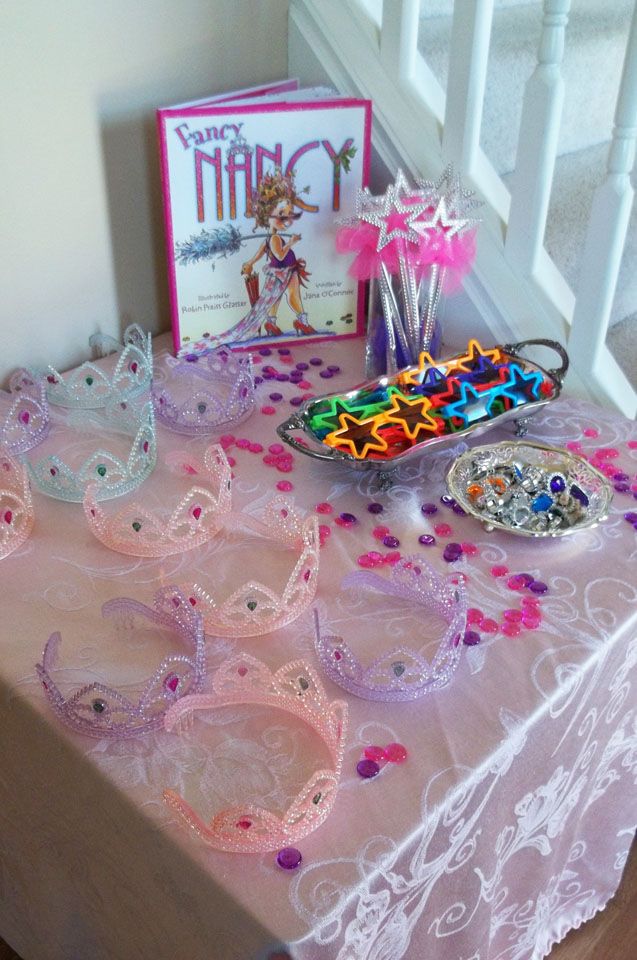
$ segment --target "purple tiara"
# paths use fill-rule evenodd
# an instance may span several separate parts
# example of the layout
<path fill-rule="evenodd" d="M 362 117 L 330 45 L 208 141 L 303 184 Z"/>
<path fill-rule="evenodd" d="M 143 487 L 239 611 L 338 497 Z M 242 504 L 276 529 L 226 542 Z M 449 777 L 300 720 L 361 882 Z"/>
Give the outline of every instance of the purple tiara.
<path fill-rule="evenodd" d="M 152 388 L 152 397 L 157 420 L 172 430 L 193 436 L 209 435 L 228 425 L 241 422 L 251 414 L 255 405 L 255 389 L 250 355 L 235 353 L 227 347 L 221 347 L 205 355 L 178 359 L 169 357 L 166 362 L 170 371 L 168 378 L 161 382 L 163 370 L 157 372 Z"/>
<path fill-rule="evenodd" d="M 316 639 L 315 643 L 316 651 L 325 672 L 332 680 L 346 690 L 364 699 L 379 701 L 405 701 L 417 699 L 450 683 L 460 658 L 467 609 L 464 586 L 451 575 L 445 577 L 436 573 L 422 556 L 405 557 L 392 568 L 391 580 L 369 571 L 357 571 L 345 577 L 342 583 L 342 587 L 365 588 L 408 600 L 420 605 L 429 614 L 437 615 L 449 624 L 430 663 L 417 650 L 401 646 L 395 647 L 365 667 L 359 661 L 342 638 L 321 633 L 318 614 L 315 608 Z"/>
<path fill-rule="evenodd" d="M 13 456 L 25 453 L 44 440 L 48 433 L 50 424 L 49 408 L 43 379 L 24 368 L 19 368 L 10 378 L 8 394 L 2 394 L 2 409 L 6 411 L 1 417 L 0 436 L 0 443 Z"/>
<path fill-rule="evenodd" d="M 171 630 L 191 652 L 170 655 L 163 659 L 151 677 L 144 683 L 139 697 L 134 700 L 99 682 L 88 683 L 68 697 L 64 697 L 51 677 L 61 639 L 60 632 L 53 633 L 46 644 L 41 663 L 35 666 L 46 696 L 59 719 L 80 733 L 97 738 L 121 739 L 142 735 L 162 727 L 166 710 L 184 696 L 200 692 L 205 673 L 205 639 L 202 618 L 188 603 L 185 596 L 172 586 L 156 592 L 153 609 L 135 600 L 123 598 L 107 601 L 102 608 L 103 617 L 120 617 L 128 627 L 136 616 Z"/>

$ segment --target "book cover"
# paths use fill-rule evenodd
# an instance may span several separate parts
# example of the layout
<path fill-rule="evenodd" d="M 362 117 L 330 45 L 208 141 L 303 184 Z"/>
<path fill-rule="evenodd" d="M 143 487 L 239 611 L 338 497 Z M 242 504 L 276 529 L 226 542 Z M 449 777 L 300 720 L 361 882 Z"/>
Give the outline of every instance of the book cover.
<path fill-rule="evenodd" d="M 174 347 L 178 354 L 201 353 L 225 342 L 247 347 L 265 339 L 280 346 L 294 338 L 320 339 L 361 335 L 364 324 L 364 306 L 361 285 L 347 275 L 347 261 L 336 253 L 334 239 L 338 223 L 354 215 L 357 190 L 367 185 L 371 126 L 371 102 L 328 94 L 321 90 L 298 90 L 296 81 L 281 82 L 157 111 L 158 116 Z"/>

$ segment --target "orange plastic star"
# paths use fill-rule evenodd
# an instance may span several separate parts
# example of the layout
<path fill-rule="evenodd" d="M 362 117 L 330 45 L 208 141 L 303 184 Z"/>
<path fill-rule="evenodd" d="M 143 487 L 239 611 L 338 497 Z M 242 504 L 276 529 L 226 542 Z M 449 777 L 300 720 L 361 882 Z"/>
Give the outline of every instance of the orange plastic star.
<path fill-rule="evenodd" d="M 400 383 L 417 386 L 421 384 L 423 375 L 428 367 L 434 366 L 438 366 L 429 353 L 423 351 L 419 356 L 418 365 L 403 371 L 397 376 Z M 440 365 L 441 372 L 444 372 L 444 365 Z"/>
<path fill-rule="evenodd" d="M 441 422 L 436 420 L 427 412 L 432 406 L 430 399 L 426 397 L 411 399 L 394 394 L 391 399 L 392 407 L 382 415 L 384 420 L 402 424 L 405 434 L 414 441 L 422 430 L 431 433 L 437 433 Z"/>
<path fill-rule="evenodd" d="M 352 455 L 358 459 L 364 459 L 370 451 L 386 451 L 388 444 L 377 431 L 381 423 L 381 414 L 361 420 L 347 413 L 342 413 L 339 417 L 341 428 L 326 435 L 323 439 L 324 444 L 337 448 L 346 447 Z"/>
<path fill-rule="evenodd" d="M 448 362 L 447 373 L 454 371 L 462 371 L 469 372 L 471 369 L 471 365 L 477 361 L 480 356 L 485 357 L 495 364 L 503 360 L 502 352 L 496 347 L 484 350 L 480 344 L 476 339 L 471 339 L 468 344 L 466 355 L 455 358 Z"/>

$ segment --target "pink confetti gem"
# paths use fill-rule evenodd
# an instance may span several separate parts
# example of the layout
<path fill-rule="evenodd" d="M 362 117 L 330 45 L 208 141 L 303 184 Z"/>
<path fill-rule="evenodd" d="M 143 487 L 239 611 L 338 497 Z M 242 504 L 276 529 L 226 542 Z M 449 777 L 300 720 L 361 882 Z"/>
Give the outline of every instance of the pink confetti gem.
<path fill-rule="evenodd" d="M 315 508 L 317 513 L 324 515 L 332 514 L 333 510 L 333 506 L 327 502 L 322 502 L 317 504 Z"/>
<path fill-rule="evenodd" d="M 261 407 L 261 412 L 265 415 L 273 415 L 276 413 L 276 409 L 273 406 L 267 405 Z"/>
<path fill-rule="evenodd" d="M 227 459 L 229 466 L 232 467 L 236 466 L 236 460 L 233 456 L 228 456 Z"/>
<path fill-rule="evenodd" d="M 440 537 L 445 537 L 453 535 L 453 528 L 448 524 L 444 523 L 440 523 L 434 526 L 434 530 L 435 534 Z"/>
<path fill-rule="evenodd" d="M 30 419 L 30 415 L 28 411 L 24 410 L 20 413 L 19 417 L 20 421 L 26 425 L 27 424 L 28 424 Z"/>
<path fill-rule="evenodd" d="M 495 565 L 491 567 L 491 573 L 495 578 L 499 578 L 505 576 L 509 572 L 509 568 L 505 565 Z"/>
<path fill-rule="evenodd" d="M 366 553 L 361 555 L 357 558 L 357 562 L 359 566 L 366 569 L 370 569 L 378 565 L 376 562 L 370 558 L 369 554 Z"/>
<path fill-rule="evenodd" d="M 269 453 L 278 455 L 284 452 L 284 448 L 282 444 L 278 443 L 274 443 L 269 445 L 268 449 Z"/>
<path fill-rule="evenodd" d="M 604 459 L 614 459 L 619 457 L 619 451 L 615 448 L 610 447 L 608 448 L 600 448 L 597 452 L 598 456 Z"/>
<path fill-rule="evenodd" d="M 516 637 L 520 635 L 522 629 L 520 624 L 508 621 L 504 621 L 500 626 L 501 632 L 507 636 L 512 637 Z"/>
<path fill-rule="evenodd" d="M 584 429 L 583 433 L 585 437 L 596 438 L 599 436 L 599 432 L 597 429 L 589 427 L 589 428 Z"/>
<path fill-rule="evenodd" d="M 4 520 L 6 524 L 10 525 L 12 521 L 13 515 L 11 510 L 6 510 L 4 514 Z"/>
<path fill-rule="evenodd" d="M 384 752 L 388 762 L 398 764 L 403 763 L 407 758 L 407 750 L 402 744 L 393 742 L 387 745 Z"/>
<path fill-rule="evenodd" d="M 289 473 L 293 470 L 293 466 L 291 462 L 287 461 L 279 461 L 276 465 L 277 471 L 285 473 Z"/>
<path fill-rule="evenodd" d="M 382 540 L 391 532 L 388 527 L 381 525 L 378 526 L 373 529 L 373 535 L 375 539 Z"/>
<path fill-rule="evenodd" d="M 461 545 L 463 553 L 468 556 L 473 556 L 479 553 L 477 546 L 475 544 L 468 542 L 462 542 Z"/>
<path fill-rule="evenodd" d="M 504 618 L 509 622 L 517 622 L 519 623 L 522 619 L 523 615 L 521 611 L 514 608 L 510 608 L 505 610 L 503 614 Z"/>
<path fill-rule="evenodd" d="M 298 382 L 297 386 L 301 389 L 306 391 L 312 389 L 312 383 L 306 380 L 302 380 Z M 305 397 L 303 397 L 303 399 L 308 399 Z"/>
<path fill-rule="evenodd" d="M 279 491 L 286 492 L 290 492 L 293 488 L 293 483 L 290 481 L 283 480 L 277 482 L 276 487 Z"/>
<path fill-rule="evenodd" d="M 467 612 L 467 622 L 471 624 L 478 624 L 482 621 L 483 617 L 482 611 L 477 608 L 469 608 Z"/>
<path fill-rule="evenodd" d="M 319 542 L 322 547 L 326 541 L 331 535 L 331 528 L 327 525 L 323 524 L 319 526 Z"/>
<path fill-rule="evenodd" d="M 533 630 L 538 628 L 541 623 L 541 616 L 534 616 L 525 613 L 522 618 L 522 625 L 527 629 Z"/>
<path fill-rule="evenodd" d="M 261 453 L 264 449 L 262 443 L 254 442 L 249 444 L 249 451 L 256 454 Z"/>
<path fill-rule="evenodd" d="M 401 555 L 399 551 L 392 551 L 385 554 L 384 562 L 392 566 L 401 560 Z"/>
<path fill-rule="evenodd" d="M 385 759 L 385 749 L 377 745 L 372 745 L 364 748 L 364 757 L 377 763 L 383 762 Z"/>
<path fill-rule="evenodd" d="M 566 449 L 572 452 L 579 453 L 582 449 L 582 444 L 578 441 L 568 441 L 565 445 Z"/>
<path fill-rule="evenodd" d="M 627 447 L 630 449 L 637 449 L 637 440 L 631 440 L 627 441 Z"/>
<path fill-rule="evenodd" d="M 526 584 L 525 583 L 524 579 L 517 575 L 514 575 L 507 580 L 507 585 L 509 589 L 517 591 L 523 589 Z"/>
<path fill-rule="evenodd" d="M 202 508 L 201 507 L 197 505 L 197 506 L 193 507 L 192 514 L 195 520 L 198 520 L 200 517 L 202 512 Z"/>
<path fill-rule="evenodd" d="M 486 618 L 481 621 L 479 625 L 482 632 L 490 634 L 496 633 L 499 628 L 498 623 L 494 619 Z"/>

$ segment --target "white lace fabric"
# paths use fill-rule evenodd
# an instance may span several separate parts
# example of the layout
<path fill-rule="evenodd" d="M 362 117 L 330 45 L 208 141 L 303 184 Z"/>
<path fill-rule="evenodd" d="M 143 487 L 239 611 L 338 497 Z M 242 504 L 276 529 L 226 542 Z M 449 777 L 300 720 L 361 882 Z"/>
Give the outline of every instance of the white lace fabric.
<path fill-rule="evenodd" d="M 488 571 L 497 563 L 547 582 L 541 628 L 513 637 L 483 635 L 480 645 L 466 648 L 452 685 L 420 701 L 396 704 L 372 703 L 347 696 L 350 720 L 341 780 L 332 812 L 323 824 L 300 843 L 304 863 L 295 873 L 279 870 L 271 853 L 238 855 L 211 850 L 183 831 L 161 800 L 167 782 L 206 812 L 248 799 L 281 810 L 312 770 L 317 744 L 292 717 L 228 706 L 205 738 L 154 733 L 144 740 L 87 742 L 61 728 L 49 714 L 33 671 L 42 641 L 55 627 L 64 631 L 67 681 L 72 685 L 74 671 L 99 678 L 105 649 L 91 612 L 109 597 L 125 594 L 146 601 L 156 581 L 184 582 L 223 568 L 224 538 L 180 556 L 149 561 L 111 554 L 87 536 L 79 517 L 70 530 L 67 504 L 47 501 L 46 523 L 10 559 L 12 575 L 5 580 L 0 671 L 0 931 L 24 956 L 37 955 L 46 942 L 48 960 L 90 955 L 93 960 L 152 956 L 156 960 L 220 958 L 324 960 L 541 960 L 565 934 L 601 909 L 616 891 L 637 822 L 637 535 L 622 516 L 635 502 L 617 493 L 608 522 L 574 537 L 545 544 L 481 530 L 476 521 L 441 510 L 434 520 L 450 522 L 459 541 L 473 541 L 481 552 L 456 566 L 468 575 L 468 603 L 497 618 L 519 598 Z M 400 601 L 339 593 L 339 584 L 361 554 L 377 546 L 370 532 L 379 521 L 388 524 L 406 554 L 417 550 L 417 536 L 432 529 L 419 510 L 423 501 L 438 502 L 450 453 L 405 464 L 387 493 L 379 494 L 370 477 L 295 457 L 295 503 L 311 511 L 320 500 L 358 516 L 354 528 L 336 527 L 323 549 L 315 603 L 326 631 L 343 636 L 366 659 L 414 636 L 414 611 Z M 547 407 L 531 426 L 532 436 L 557 445 L 582 437 L 582 429 L 596 424 L 601 436 L 583 445 L 619 448 L 618 464 L 635 476 L 637 451 L 625 447 L 636 426 L 615 414 L 564 398 Z M 274 668 L 293 657 L 314 660 L 312 611 L 263 638 L 208 642 L 210 668 L 244 649 Z M 256 456 L 238 450 L 233 489 L 237 506 L 258 515 L 279 477 Z M 354 769 L 366 744 L 403 743 L 409 752 L 404 765 L 386 764 L 377 778 L 363 782 Z M 295 348 L 295 360 L 317 354 L 343 368 L 334 390 L 360 380 L 360 345 Z M 238 433 L 266 445 L 275 441 L 272 419 L 256 414 Z M 278 551 L 272 583 L 285 583 L 290 556 Z M 131 651 L 139 669 L 158 660 L 151 645 Z M 440 573 L 449 573 L 439 545 L 426 555 Z M 371 499 L 386 507 L 380 519 L 366 513 Z M 329 696 L 343 695 L 326 681 Z"/>

